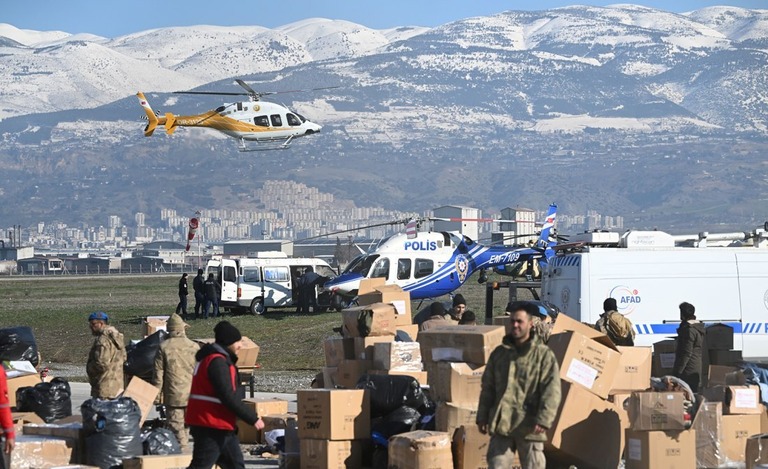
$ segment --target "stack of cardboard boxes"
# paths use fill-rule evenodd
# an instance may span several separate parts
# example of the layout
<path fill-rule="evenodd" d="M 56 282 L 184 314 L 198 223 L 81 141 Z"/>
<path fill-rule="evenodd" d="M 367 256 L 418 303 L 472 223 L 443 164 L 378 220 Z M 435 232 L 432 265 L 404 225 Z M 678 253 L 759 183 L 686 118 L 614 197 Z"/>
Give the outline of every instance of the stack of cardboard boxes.
<path fill-rule="evenodd" d="M 545 448 L 549 459 L 566 463 L 576 462 L 580 467 L 604 468 L 617 467 L 624 451 L 624 429 L 629 428 L 629 417 L 624 404 L 632 391 L 649 389 L 650 385 L 651 352 L 648 348 L 636 348 L 618 349 L 608 337 L 592 328 L 561 314 L 554 324 L 548 345 L 553 351 L 560 367 L 562 397 L 556 420 L 548 432 L 548 441 Z"/>
<path fill-rule="evenodd" d="M 743 362 L 741 350 L 733 350 L 734 346 L 734 332 L 733 328 L 725 324 L 719 323 L 706 327 L 706 342 L 708 356 L 710 365 L 735 366 Z"/>
<path fill-rule="evenodd" d="M 709 433 L 718 437 L 720 450 L 717 456 L 721 464 L 736 464 L 745 463 L 746 459 L 745 454 L 747 440 L 750 436 L 761 434 L 761 419 L 765 415 L 765 410 L 760 401 L 760 390 L 758 386 L 736 385 L 714 385 L 703 390 L 703 396 L 710 403 L 720 405 L 711 410 L 712 415 L 706 427 Z"/>

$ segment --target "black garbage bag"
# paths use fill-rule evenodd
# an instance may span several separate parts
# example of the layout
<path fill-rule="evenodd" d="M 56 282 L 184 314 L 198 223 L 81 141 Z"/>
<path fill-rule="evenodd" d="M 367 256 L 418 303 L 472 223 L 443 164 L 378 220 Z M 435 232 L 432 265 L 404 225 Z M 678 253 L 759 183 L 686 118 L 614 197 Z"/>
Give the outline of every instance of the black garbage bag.
<path fill-rule="evenodd" d="M 366 375 L 361 376 L 356 385 L 356 389 L 370 389 L 370 406 L 372 418 L 385 416 L 404 405 L 418 410 L 428 405 L 428 400 L 416 379 L 412 377 L 403 375 Z"/>
<path fill-rule="evenodd" d="M 39 363 L 39 358 L 37 345 L 31 328 L 27 326 L 18 326 L 16 327 L 6 328 L 0 329 L 0 361 L 30 361 L 35 368 Z"/>
<path fill-rule="evenodd" d="M 168 333 L 163 330 L 159 330 L 134 345 L 130 345 L 127 349 L 127 358 L 124 367 L 124 372 L 129 375 L 138 377 L 148 382 L 152 382 L 154 367 L 154 360 L 160 346 L 160 343 L 168 338 Z"/>
<path fill-rule="evenodd" d="M 133 399 L 126 397 L 121 397 L 116 399 L 106 400 L 92 398 L 84 402 L 81 407 L 81 414 L 83 418 L 83 429 L 85 436 L 86 463 L 103 469 L 116 468 L 120 467 L 124 458 L 130 458 L 142 455 L 142 443 L 140 429 L 141 411 L 138 405 Z"/>
<path fill-rule="evenodd" d="M 166 455 L 181 454 L 181 447 L 174 433 L 170 430 L 166 428 L 156 428 L 146 430 L 141 432 L 142 446 L 144 455 Z"/>
<path fill-rule="evenodd" d="M 411 407 L 405 406 L 401 407 L 383 417 L 373 419 L 371 423 L 371 432 L 380 435 L 388 440 L 392 436 L 411 431 L 421 418 L 421 413 L 417 410 Z"/>
<path fill-rule="evenodd" d="M 71 389 L 69 384 L 65 379 L 56 377 L 49 382 L 39 383 L 32 387 L 25 387 L 17 389 L 16 394 L 16 407 L 19 412 L 33 412 L 47 423 L 72 415 Z"/>

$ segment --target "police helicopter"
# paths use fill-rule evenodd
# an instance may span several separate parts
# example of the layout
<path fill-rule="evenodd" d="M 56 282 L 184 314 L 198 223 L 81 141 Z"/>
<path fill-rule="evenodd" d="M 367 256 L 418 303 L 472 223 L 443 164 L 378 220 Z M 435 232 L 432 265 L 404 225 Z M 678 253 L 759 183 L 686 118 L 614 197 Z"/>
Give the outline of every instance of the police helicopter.
<path fill-rule="evenodd" d="M 555 222 L 557 205 L 551 204 L 536 244 L 529 247 L 517 247 L 485 245 L 476 242 L 458 232 L 418 232 L 415 221 L 409 222 L 405 233 L 397 234 L 383 240 L 371 251 L 354 259 L 339 276 L 326 282 L 322 288 L 333 293 L 333 301 L 338 307 L 356 297 L 362 278 L 384 278 L 387 284 L 396 284 L 409 293 L 412 299 L 435 298 L 452 292 L 460 287 L 475 272 L 485 273 L 485 269 L 535 259 L 542 263 L 553 256 L 555 241 L 550 241 L 550 234 Z"/>
<path fill-rule="evenodd" d="M 138 101 L 145 111 L 148 121 L 143 134 L 148 137 L 153 134 L 158 125 L 164 126 L 166 133 L 171 136 L 178 127 L 205 127 L 214 129 L 239 140 L 238 151 L 251 151 L 281 149 L 287 149 L 295 138 L 311 135 L 320 132 L 321 126 L 310 121 L 301 115 L 282 105 L 261 100 L 261 97 L 273 94 L 331 89 L 336 87 L 317 88 L 309 90 L 298 90 L 275 92 L 257 92 L 242 80 L 236 78 L 235 82 L 243 88 L 244 92 L 177 91 L 176 94 L 248 96 L 249 100 L 230 103 L 204 113 L 195 115 L 175 115 L 171 113 L 162 114 L 154 112 L 142 91 L 137 93 Z M 255 142 L 257 147 L 247 147 L 246 142 Z"/>

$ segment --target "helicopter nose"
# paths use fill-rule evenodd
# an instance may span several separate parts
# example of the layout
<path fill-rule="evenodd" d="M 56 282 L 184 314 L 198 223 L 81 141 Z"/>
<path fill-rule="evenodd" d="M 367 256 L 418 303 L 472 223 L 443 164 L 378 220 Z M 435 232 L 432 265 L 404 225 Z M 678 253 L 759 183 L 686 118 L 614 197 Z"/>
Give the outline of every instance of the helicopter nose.
<path fill-rule="evenodd" d="M 320 132 L 322 128 L 323 127 L 315 123 L 307 122 L 307 130 L 305 131 L 305 135 L 309 135 Z"/>

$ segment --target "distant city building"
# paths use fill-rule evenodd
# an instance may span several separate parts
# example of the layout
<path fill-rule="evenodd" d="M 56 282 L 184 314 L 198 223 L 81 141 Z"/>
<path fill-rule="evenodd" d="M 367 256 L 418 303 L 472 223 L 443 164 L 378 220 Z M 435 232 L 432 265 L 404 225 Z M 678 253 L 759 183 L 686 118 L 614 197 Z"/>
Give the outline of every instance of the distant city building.
<path fill-rule="evenodd" d="M 433 213 L 436 218 L 448 218 L 465 219 L 456 221 L 445 221 L 435 220 L 434 225 L 434 231 L 458 231 L 474 240 L 479 240 L 479 222 L 471 220 L 480 218 L 480 210 L 476 208 L 454 205 L 447 205 L 434 209 Z"/>

